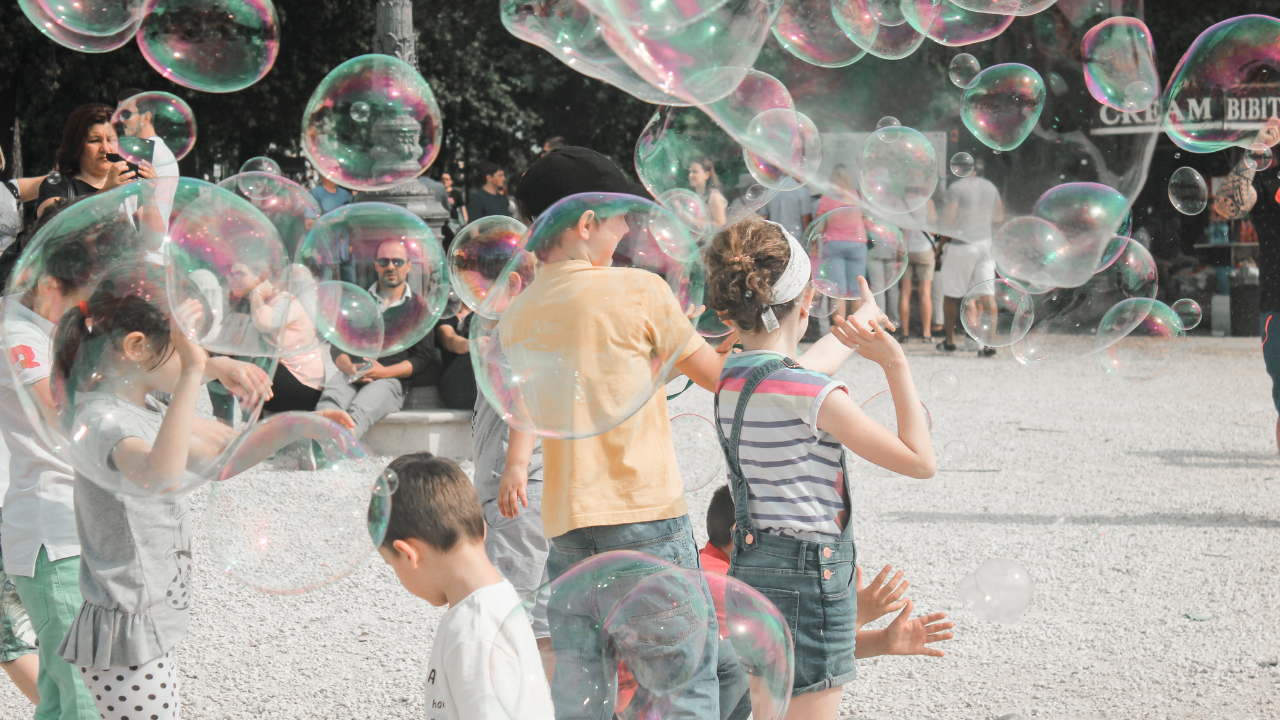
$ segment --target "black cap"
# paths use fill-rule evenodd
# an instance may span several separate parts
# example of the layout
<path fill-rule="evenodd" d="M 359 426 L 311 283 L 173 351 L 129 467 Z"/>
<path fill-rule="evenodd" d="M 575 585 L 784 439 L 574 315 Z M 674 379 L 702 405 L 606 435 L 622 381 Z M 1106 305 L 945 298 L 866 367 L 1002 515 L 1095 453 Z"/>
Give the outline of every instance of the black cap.
<path fill-rule="evenodd" d="M 552 151 L 534 163 L 521 177 L 515 196 L 523 211 L 533 219 L 563 198 L 580 193 L 597 192 L 628 194 L 648 199 L 653 199 L 642 185 L 630 181 L 625 174 L 604 155 L 584 147 L 568 146 Z"/>

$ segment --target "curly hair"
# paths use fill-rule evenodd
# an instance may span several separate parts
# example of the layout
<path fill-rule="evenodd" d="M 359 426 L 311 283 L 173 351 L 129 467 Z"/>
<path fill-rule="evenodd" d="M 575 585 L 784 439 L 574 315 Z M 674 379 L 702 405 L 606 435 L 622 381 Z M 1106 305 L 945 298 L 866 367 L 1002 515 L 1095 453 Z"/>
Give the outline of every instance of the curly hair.
<path fill-rule="evenodd" d="M 742 332 L 755 332 L 763 326 L 761 315 L 768 306 L 767 299 L 787 266 L 791 253 L 788 241 L 779 227 L 753 215 L 716 234 L 704 254 L 707 271 L 707 303 Z M 789 315 L 798 303 L 801 296 L 784 303 L 772 305 L 775 315 L 780 319 Z"/>

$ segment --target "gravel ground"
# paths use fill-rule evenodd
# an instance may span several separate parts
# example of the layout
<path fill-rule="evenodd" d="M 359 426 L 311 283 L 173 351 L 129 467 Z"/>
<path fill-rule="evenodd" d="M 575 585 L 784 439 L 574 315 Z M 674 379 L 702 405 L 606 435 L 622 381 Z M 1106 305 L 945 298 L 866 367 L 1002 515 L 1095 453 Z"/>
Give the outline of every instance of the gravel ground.
<path fill-rule="evenodd" d="M 932 414 L 936 445 L 962 441 L 968 450 L 927 481 L 854 473 L 855 535 L 864 568 L 892 563 L 906 570 L 918 612 L 946 611 L 958 625 L 944 659 L 882 658 L 859 663 L 859 679 L 845 690 L 842 714 L 862 719 L 953 718 L 992 720 L 1014 714 L 1026 718 L 1280 718 L 1280 630 L 1277 625 L 1276 551 L 1280 546 L 1280 468 L 1272 437 L 1276 419 L 1256 339 L 1193 338 L 1181 360 L 1163 377 L 1140 384 L 1107 377 L 1095 358 L 1041 370 L 1018 366 L 1006 352 L 987 360 L 968 352 L 946 357 L 918 343 L 907 345 L 914 374 Z M 341 582 L 301 595 L 265 596 L 219 573 L 211 559 L 204 489 L 196 497 L 195 590 L 190 637 L 177 649 L 188 718 L 423 718 L 421 691 L 432 635 L 441 612 L 410 596 L 375 556 Z M 1034 603 L 1015 626 L 985 623 L 964 610 L 954 590 L 958 580 L 989 556 L 1021 561 L 1037 582 Z M 855 358 L 839 373 L 860 401 L 887 387 L 877 368 Z M 29 717 L 30 708 L 10 684 L 0 682 L 0 718 Z M 933 399 L 929 381 L 942 369 L 954 372 L 960 387 L 953 399 Z M 673 411 L 710 413 L 710 395 L 695 389 L 673 403 Z M 699 538 L 712 483 L 689 498 Z"/>

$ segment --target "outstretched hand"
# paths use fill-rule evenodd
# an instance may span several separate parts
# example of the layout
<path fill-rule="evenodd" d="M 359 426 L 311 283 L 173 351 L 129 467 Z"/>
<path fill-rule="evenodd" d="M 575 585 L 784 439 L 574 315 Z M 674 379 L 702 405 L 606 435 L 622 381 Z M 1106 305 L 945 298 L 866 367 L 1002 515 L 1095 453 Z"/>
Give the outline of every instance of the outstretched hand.
<path fill-rule="evenodd" d="M 952 639 L 954 635 L 950 630 L 954 627 L 953 623 L 946 621 L 946 614 L 939 612 L 912 619 L 913 602 L 907 598 L 905 607 L 886 629 L 884 650 L 886 655 L 924 655 L 932 657 L 943 657 L 945 652 L 928 646 L 931 644 Z"/>
<path fill-rule="evenodd" d="M 857 587 L 857 612 L 856 627 L 860 628 L 887 614 L 901 609 L 907 601 L 902 597 L 911 582 L 903 580 L 904 571 L 900 570 L 886 583 L 886 579 L 893 570 L 892 565 L 886 565 L 872 581 L 870 585 L 864 586 L 861 565 L 855 568 Z"/>

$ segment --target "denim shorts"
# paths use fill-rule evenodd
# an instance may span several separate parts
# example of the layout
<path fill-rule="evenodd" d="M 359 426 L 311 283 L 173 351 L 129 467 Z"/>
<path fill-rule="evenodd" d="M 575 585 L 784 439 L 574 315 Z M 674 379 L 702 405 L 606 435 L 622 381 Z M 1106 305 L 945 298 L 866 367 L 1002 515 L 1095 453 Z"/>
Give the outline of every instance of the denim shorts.
<path fill-rule="evenodd" d="M 856 678 L 855 659 L 857 602 L 854 568 L 857 551 L 852 541 L 819 542 L 798 540 L 759 532 L 751 533 L 735 526 L 730 575 L 748 584 L 774 603 L 789 626 L 794 646 L 794 675 L 793 695 L 823 690 L 851 682 Z"/>

